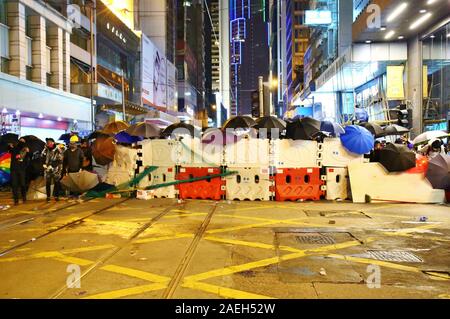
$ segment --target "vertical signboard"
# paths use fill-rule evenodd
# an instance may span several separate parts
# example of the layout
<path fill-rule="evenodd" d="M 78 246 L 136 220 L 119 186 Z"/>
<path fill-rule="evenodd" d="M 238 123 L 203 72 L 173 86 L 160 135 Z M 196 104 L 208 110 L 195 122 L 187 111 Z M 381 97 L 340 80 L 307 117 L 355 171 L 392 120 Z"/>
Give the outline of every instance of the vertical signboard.
<path fill-rule="evenodd" d="M 142 103 L 160 109 L 167 109 L 167 92 L 166 94 L 167 86 L 167 61 L 165 57 L 150 40 L 150 39 L 142 33 L 142 71 L 141 69 L 142 77 L 142 88 L 141 92 Z"/>
<path fill-rule="evenodd" d="M 387 91 L 386 95 L 388 100 L 401 100 L 405 99 L 404 86 L 403 79 L 404 69 L 404 65 L 398 66 L 387 66 Z"/>

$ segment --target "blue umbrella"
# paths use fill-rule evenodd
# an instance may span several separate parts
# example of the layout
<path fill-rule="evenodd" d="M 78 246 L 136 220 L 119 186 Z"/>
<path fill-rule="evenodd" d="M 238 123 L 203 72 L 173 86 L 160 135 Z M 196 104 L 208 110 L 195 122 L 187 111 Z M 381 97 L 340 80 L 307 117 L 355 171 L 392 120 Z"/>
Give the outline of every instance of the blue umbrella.
<path fill-rule="evenodd" d="M 340 136 L 341 141 L 344 147 L 351 152 L 358 154 L 365 154 L 370 152 L 374 146 L 374 138 L 372 134 L 365 128 L 361 126 L 351 125 L 345 127 L 345 133 Z"/>
<path fill-rule="evenodd" d="M 118 143 L 132 144 L 142 140 L 142 138 L 141 137 L 133 136 L 124 131 L 120 131 L 122 132 L 117 133 L 114 137 Z"/>
<path fill-rule="evenodd" d="M 322 132 L 326 132 L 333 136 L 340 136 L 340 135 L 345 133 L 345 131 L 342 127 L 342 126 L 337 123 L 336 123 L 329 121 L 322 121 L 321 124 L 321 128 L 320 128 Z"/>

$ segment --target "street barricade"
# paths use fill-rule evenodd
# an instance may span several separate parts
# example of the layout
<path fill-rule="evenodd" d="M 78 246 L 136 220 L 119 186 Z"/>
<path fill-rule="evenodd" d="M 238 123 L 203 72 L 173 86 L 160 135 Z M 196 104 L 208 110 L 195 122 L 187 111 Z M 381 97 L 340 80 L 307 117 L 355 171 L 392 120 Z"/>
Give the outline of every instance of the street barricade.
<path fill-rule="evenodd" d="M 185 183 L 177 185 L 179 196 L 182 199 L 203 199 L 218 200 L 222 199 L 225 194 L 225 181 L 221 176 L 209 179 L 196 181 L 189 183 Z M 221 169 L 217 167 L 180 167 L 175 180 L 188 180 L 194 178 L 220 174 L 221 173 Z"/>
<path fill-rule="evenodd" d="M 334 200 L 339 199 L 343 200 L 348 199 L 350 194 L 349 190 L 350 186 L 348 174 L 348 169 L 346 168 L 326 167 L 326 200 Z"/>
<path fill-rule="evenodd" d="M 317 157 L 318 145 L 316 141 L 297 140 L 285 139 L 278 140 L 272 140 L 273 148 L 274 166 L 280 168 L 292 168 L 309 167 L 313 167 L 317 166 Z"/>
<path fill-rule="evenodd" d="M 363 163 L 364 159 L 363 155 L 359 155 L 348 151 L 342 144 L 339 138 L 325 138 L 323 143 L 319 144 L 318 147 L 319 152 L 318 152 L 321 165 L 318 166 L 333 167 L 347 167 L 351 163 Z"/>
<path fill-rule="evenodd" d="M 269 167 L 240 167 L 228 166 L 228 171 L 236 171 L 237 174 L 226 177 L 226 199 L 231 200 L 252 200 L 269 201 L 273 195 L 272 188 L 273 182 L 270 176 Z"/>
<path fill-rule="evenodd" d="M 175 181 L 175 166 L 160 166 L 141 181 L 138 186 L 141 190 L 149 186 L 158 185 Z M 174 185 L 169 185 L 171 186 L 160 187 L 153 190 L 153 196 L 156 198 L 176 198 L 177 194 L 177 191 Z M 140 172 L 144 171 L 145 167 L 141 167 Z"/>
<path fill-rule="evenodd" d="M 105 182 L 112 185 L 116 186 L 132 179 L 135 175 L 137 166 L 138 155 L 138 150 L 134 148 L 116 145 L 116 150 L 113 161 L 110 165 L 107 172 Z"/>
<path fill-rule="evenodd" d="M 309 200 L 319 200 L 324 194 L 324 182 L 321 177 L 319 167 L 315 167 L 313 168 L 287 168 L 277 169 L 275 177 L 275 197 L 276 201 L 286 201 Z"/>

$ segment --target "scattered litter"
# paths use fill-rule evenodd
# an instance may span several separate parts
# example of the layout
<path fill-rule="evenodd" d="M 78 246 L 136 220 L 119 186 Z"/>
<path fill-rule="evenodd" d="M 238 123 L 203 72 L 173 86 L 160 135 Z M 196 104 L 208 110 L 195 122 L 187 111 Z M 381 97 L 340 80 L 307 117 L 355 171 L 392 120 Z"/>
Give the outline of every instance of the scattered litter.
<path fill-rule="evenodd" d="M 85 243 L 89 241 L 85 239 L 83 239 L 82 242 L 86 242 Z"/>
<path fill-rule="evenodd" d="M 137 260 L 141 261 L 145 261 L 148 259 L 144 257 L 142 257 Z"/>
<path fill-rule="evenodd" d="M 334 220 L 329 220 L 329 224 L 336 224 L 336 221 Z"/>
<path fill-rule="evenodd" d="M 179 204 L 183 203 L 183 200 L 182 199 L 178 199 L 177 202 Z"/>
<path fill-rule="evenodd" d="M 86 291 L 80 291 L 75 293 L 77 294 L 75 295 L 81 296 L 79 295 L 84 295 L 88 292 Z"/>
<path fill-rule="evenodd" d="M 344 199 L 338 198 L 336 199 L 335 200 L 335 201 L 340 202 L 344 201 L 342 200 Z"/>
<path fill-rule="evenodd" d="M 135 254 L 136 256 L 136 252 L 134 251 L 130 251 L 130 255 L 134 256 Z"/>
<path fill-rule="evenodd" d="M 146 200 L 153 199 L 155 196 L 155 190 L 137 190 L 136 198 L 142 200 Z"/>
<path fill-rule="evenodd" d="M 323 268 L 321 268 L 319 272 L 320 275 L 325 276 L 327 275 L 326 270 Z"/>
<path fill-rule="evenodd" d="M 325 216 L 326 215 L 325 212 L 320 212 L 319 215 L 321 216 Z"/>
<path fill-rule="evenodd" d="M 429 218 L 425 216 L 421 216 L 419 219 L 420 222 L 426 222 L 428 219 Z"/>
<path fill-rule="evenodd" d="M 17 240 L 9 240 L 10 243 L 12 243 L 16 241 Z"/>
<path fill-rule="evenodd" d="M 10 208 L 10 205 L 0 205 L 0 210 L 4 210 L 2 211 L 7 210 Z"/>
<path fill-rule="evenodd" d="M 227 200 L 227 204 L 231 204 L 233 202 L 231 200 Z"/>
<path fill-rule="evenodd" d="M 117 194 L 107 193 L 105 196 L 106 199 L 119 199 L 121 198 L 121 194 Z"/>
<path fill-rule="evenodd" d="M 31 238 L 31 241 L 35 241 L 37 239 L 35 238 Z"/>

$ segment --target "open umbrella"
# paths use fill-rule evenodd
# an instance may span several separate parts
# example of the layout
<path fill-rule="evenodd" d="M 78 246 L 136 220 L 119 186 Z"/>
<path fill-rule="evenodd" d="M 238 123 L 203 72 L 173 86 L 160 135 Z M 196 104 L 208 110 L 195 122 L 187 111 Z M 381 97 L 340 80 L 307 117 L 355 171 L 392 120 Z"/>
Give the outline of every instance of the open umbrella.
<path fill-rule="evenodd" d="M 26 145 L 30 150 L 30 154 L 41 153 L 45 147 L 45 142 L 41 140 L 37 137 L 33 135 L 28 135 L 21 137 L 26 141 Z"/>
<path fill-rule="evenodd" d="M 65 186 L 69 191 L 80 193 L 83 193 L 93 188 L 99 184 L 99 180 L 97 175 L 93 173 L 86 171 L 80 171 L 82 172 L 71 173 L 67 174 L 61 181 L 61 184 Z"/>
<path fill-rule="evenodd" d="M 116 122 L 112 122 L 105 125 L 102 131 L 103 133 L 110 134 L 116 134 L 120 132 L 121 131 L 126 130 L 129 126 L 129 124 L 123 121 L 114 121 Z"/>
<path fill-rule="evenodd" d="M 93 142 L 92 147 L 92 153 L 95 160 L 97 164 L 102 165 L 106 165 L 110 163 L 114 160 L 115 150 L 115 145 L 114 138 L 112 137 L 106 137 L 108 138 L 101 137 L 103 138 L 98 138 Z"/>
<path fill-rule="evenodd" d="M 410 130 L 409 129 L 396 124 L 392 124 L 385 127 L 384 128 L 384 136 L 399 135 L 403 135 L 409 133 Z"/>
<path fill-rule="evenodd" d="M 131 144 L 135 143 L 142 140 L 142 137 L 134 136 L 132 136 L 125 131 L 124 131 L 117 133 L 114 137 L 115 139 L 118 143 Z"/>
<path fill-rule="evenodd" d="M 398 172 L 407 170 L 416 166 L 416 158 L 415 153 L 408 149 L 405 145 L 395 144 L 390 143 L 380 151 L 380 158 L 379 162 L 390 172 Z"/>
<path fill-rule="evenodd" d="M 5 152 L 7 153 L 0 154 L 0 185 L 4 185 L 10 181 L 10 169 L 11 159 L 11 155 L 9 152 Z"/>
<path fill-rule="evenodd" d="M 362 108 L 355 108 L 355 120 L 359 121 L 360 122 L 368 122 L 369 118 L 368 112 L 364 109 Z"/>
<path fill-rule="evenodd" d="M 291 122 L 287 122 L 286 131 L 286 137 L 291 139 L 298 140 L 307 140 L 311 139 L 316 136 L 321 132 L 321 122 L 315 119 L 308 117 L 304 117 L 306 118 L 297 119 Z"/>
<path fill-rule="evenodd" d="M 450 190 L 450 156 L 445 154 L 439 154 L 429 160 L 428 165 L 428 169 L 426 173 L 426 177 L 430 182 L 432 184 L 433 188 L 440 189 Z"/>
<path fill-rule="evenodd" d="M 172 134 L 179 135 L 191 135 L 192 137 L 201 135 L 199 131 L 195 129 L 196 128 L 192 125 L 187 123 L 182 122 L 176 123 L 170 125 L 163 130 L 161 134 L 163 136 L 168 137 L 172 135 Z"/>
<path fill-rule="evenodd" d="M 241 138 L 241 136 L 239 135 L 234 134 L 228 130 L 222 130 L 218 128 L 211 128 L 204 132 L 202 139 L 202 143 L 205 144 L 223 145 L 228 144 L 232 144 L 238 142 Z"/>
<path fill-rule="evenodd" d="M 152 138 L 159 137 L 161 133 L 161 131 L 159 127 L 153 124 L 144 122 L 140 122 L 130 126 L 126 131 L 126 132 L 132 136 L 137 136 L 145 138 Z"/>
<path fill-rule="evenodd" d="M 87 138 L 90 140 L 102 137 L 105 138 L 109 137 L 113 134 L 109 134 L 102 132 L 104 131 L 97 130 L 95 131 L 90 134 L 89 134 Z"/>
<path fill-rule="evenodd" d="M 269 129 L 276 128 L 280 130 L 284 130 L 286 127 L 286 122 L 274 116 L 266 116 L 264 117 L 258 118 L 256 121 L 256 125 L 254 125 L 254 128 L 259 129 L 264 128 Z"/>
<path fill-rule="evenodd" d="M 11 133 L 7 133 L 5 134 L 0 136 L 0 144 L 17 144 L 19 137 L 17 134 Z"/>
<path fill-rule="evenodd" d="M 345 131 L 343 127 L 339 124 L 334 122 L 328 121 L 322 121 L 321 124 L 320 129 L 321 131 L 329 134 L 336 137 L 340 136 L 340 135 L 345 133 Z"/>
<path fill-rule="evenodd" d="M 253 126 L 257 124 L 255 120 L 249 116 L 234 116 L 226 121 L 221 128 L 225 129 L 229 128 L 238 129 L 236 128 L 247 129 L 252 128 Z"/>
<path fill-rule="evenodd" d="M 430 140 L 437 138 L 445 138 L 449 136 L 449 134 L 444 131 L 428 131 L 418 135 L 413 141 L 413 143 L 416 147 L 416 145 L 425 144 Z"/>
<path fill-rule="evenodd" d="M 70 139 L 72 136 L 76 136 L 80 139 L 78 134 L 74 132 L 69 132 L 71 133 L 65 133 L 60 136 L 58 140 L 64 141 L 67 145 L 68 143 L 69 145 Z"/>
<path fill-rule="evenodd" d="M 372 134 L 368 130 L 363 127 L 355 125 L 345 126 L 345 134 L 342 134 L 340 137 L 342 144 L 345 148 L 351 152 L 358 154 L 364 154 L 369 153 L 374 146 L 374 138 Z"/>
<path fill-rule="evenodd" d="M 372 122 L 367 122 L 365 123 L 361 123 L 360 126 L 362 126 L 365 128 L 376 137 L 379 137 L 384 136 L 385 131 L 384 131 L 382 127 L 376 123 Z"/>

